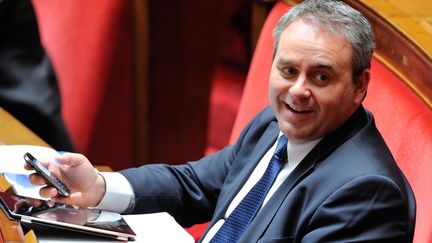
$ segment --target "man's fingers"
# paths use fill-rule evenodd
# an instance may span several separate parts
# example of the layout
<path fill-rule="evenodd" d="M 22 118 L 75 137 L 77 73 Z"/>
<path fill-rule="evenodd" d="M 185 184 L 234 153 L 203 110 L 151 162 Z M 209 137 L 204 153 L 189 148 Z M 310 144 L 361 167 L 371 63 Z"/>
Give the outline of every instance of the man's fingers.
<path fill-rule="evenodd" d="M 41 185 L 45 185 L 47 184 L 44 178 L 41 176 L 35 173 L 29 175 L 29 180 L 31 184 L 39 186 Z"/>
<path fill-rule="evenodd" d="M 33 170 L 33 169 L 29 164 L 25 163 L 24 166 L 25 169 L 28 170 Z"/>
<path fill-rule="evenodd" d="M 31 167 L 28 163 L 24 163 L 24 168 L 27 170 L 33 170 L 35 169 Z M 48 167 L 50 163 L 51 162 L 45 161 L 39 161 L 42 165 L 48 168 Z"/>
<path fill-rule="evenodd" d="M 52 198 L 57 196 L 58 194 L 58 190 L 53 187 L 49 186 L 47 187 L 41 188 L 39 192 L 40 196 L 44 198 Z"/>
<path fill-rule="evenodd" d="M 75 153 L 66 152 L 55 158 L 55 159 L 58 164 L 70 167 L 74 167 L 78 166 L 87 161 L 86 157 L 84 155 Z"/>
<path fill-rule="evenodd" d="M 53 203 L 60 203 L 74 205 L 81 206 L 80 203 L 82 200 L 82 193 L 80 192 L 71 193 L 69 197 L 64 197 L 59 195 L 57 189 L 53 188 L 55 187 L 48 186 L 47 187 L 41 188 L 39 192 L 40 196 L 44 198 L 50 198 L 50 202 Z"/>
<path fill-rule="evenodd" d="M 74 192 L 76 193 L 71 193 L 69 197 L 67 197 L 57 196 L 52 198 L 52 201 L 58 203 L 68 204 L 80 206 L 79 202 L 82 201 L 82 193 L 80 192 Z"/>

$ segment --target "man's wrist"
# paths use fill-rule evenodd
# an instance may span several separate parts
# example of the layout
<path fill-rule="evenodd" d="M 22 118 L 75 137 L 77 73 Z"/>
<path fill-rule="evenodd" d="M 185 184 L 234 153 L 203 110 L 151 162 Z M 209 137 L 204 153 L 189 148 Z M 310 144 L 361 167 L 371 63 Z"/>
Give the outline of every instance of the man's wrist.
<path fill-rule="evenodd" d="M 100 172 L 98 176 L 101 176 L 104 181 L 104 185 L 104 189 L 102 198 L 96 206 L 97 208 L 115 212 L 124 213 L 122 212 L 130 211 L 133 207 L 135 198 L 133 189 L 128 180 L 121 174 L 117 172 Z"/>
<path fill-rule="evenodd" d="M 99 205 L 105 195 L 106 191 L 106 182 L 104 177 L 98 172 L 97 171 L 96 184 L 96 204 L 93 206 L 95 206 Z"/>

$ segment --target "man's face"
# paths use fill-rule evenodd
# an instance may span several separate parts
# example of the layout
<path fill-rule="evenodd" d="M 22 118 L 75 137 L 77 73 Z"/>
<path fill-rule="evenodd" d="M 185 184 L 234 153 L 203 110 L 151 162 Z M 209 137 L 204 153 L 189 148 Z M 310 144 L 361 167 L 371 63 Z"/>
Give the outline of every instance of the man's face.
<path fill-rule="evenodd" d="M 307 142 L 323 137 L 341 126 L 352 114 L 361 103 L 366 91 L 369 80 L 369 70 L 365 70 L 359 77 L 359 83 L 355 85 L 352 79 L 352 45 L 344 38 L 310 25 L 301 20 L 297 20 L 289 25 L 282 33 L 272 66 L 269 85 L 270 97 L 270 102 L 280 126 L 281 131 L 293 142 Z"/>

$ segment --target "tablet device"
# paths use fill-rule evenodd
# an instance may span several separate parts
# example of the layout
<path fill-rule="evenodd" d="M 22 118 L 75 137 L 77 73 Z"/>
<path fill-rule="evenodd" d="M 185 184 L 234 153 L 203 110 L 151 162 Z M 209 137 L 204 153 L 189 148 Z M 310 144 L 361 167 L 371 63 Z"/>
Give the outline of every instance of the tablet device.
<path fill-rule="evenodd" d="M 19 220 L 30 227 L 34 226 L 35 228 L 48 227 L 52 227 L 105 237 L 113 238 L 119 240 L 125 241 L 134 239 L 136 235 L 120 214 L 91 208 L 80 208 L 70 205 L 55 203 L 48 201 L 19 196 L 4 192 L 0 192 L 0 200 L 1 208 L 9 218 Z"/>

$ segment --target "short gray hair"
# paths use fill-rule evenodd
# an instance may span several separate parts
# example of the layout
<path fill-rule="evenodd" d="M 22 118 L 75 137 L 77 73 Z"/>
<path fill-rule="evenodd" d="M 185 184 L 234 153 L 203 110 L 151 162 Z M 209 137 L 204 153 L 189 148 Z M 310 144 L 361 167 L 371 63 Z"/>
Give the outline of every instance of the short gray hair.
<path fill-rule="evenodd" d="M 296 5 L 283 15 L 279 21 L 273 32 L 274 42 L 274 55 L 276 53 L 280 37 L 282 33 L 290 24 L 299 19 L 303 20 L 326 31 L 343 37 L 351 43 L 353 50 L 352 65 L 353 77 L 353 81 L 356 82 L 358 76 L 366 69 L 370 68 L 372 55 L 376 46 L 375 41 L 375 37 L 370 24 L 362 14 L 356 10 L 341 1 L 331 0 L 305 0 L 303 3 Z"/>

